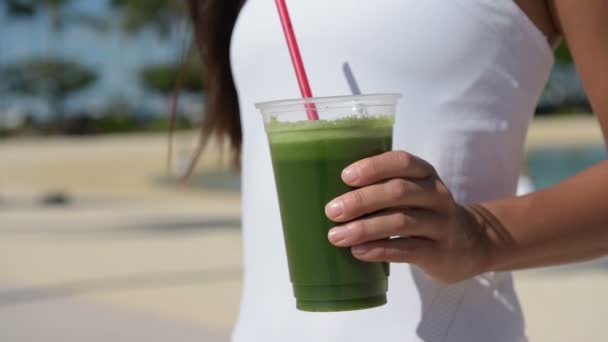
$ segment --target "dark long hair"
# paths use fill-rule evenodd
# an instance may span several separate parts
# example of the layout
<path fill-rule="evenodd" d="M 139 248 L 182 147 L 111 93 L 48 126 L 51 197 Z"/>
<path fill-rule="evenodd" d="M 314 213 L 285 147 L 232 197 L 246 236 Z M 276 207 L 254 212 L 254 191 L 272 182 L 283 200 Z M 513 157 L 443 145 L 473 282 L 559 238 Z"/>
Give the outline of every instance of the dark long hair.
<path fill-rule="evenodd" d="M 214 135 L 220 138 L 227 138 L 234 155 L 235 165 L 238 165 L 242 141 L 242 135 L 237 94 L 232 75 L 229 57 L 231 36 L 239 11 L 246 0 L 186 0 L 192 24 L 195 41 L 204 68 L 207 74 L 207 97 L 205 115 L 201 125 L 201 137 L 187 175 L 191 173 L 206 144 L 208 137 Z"/>

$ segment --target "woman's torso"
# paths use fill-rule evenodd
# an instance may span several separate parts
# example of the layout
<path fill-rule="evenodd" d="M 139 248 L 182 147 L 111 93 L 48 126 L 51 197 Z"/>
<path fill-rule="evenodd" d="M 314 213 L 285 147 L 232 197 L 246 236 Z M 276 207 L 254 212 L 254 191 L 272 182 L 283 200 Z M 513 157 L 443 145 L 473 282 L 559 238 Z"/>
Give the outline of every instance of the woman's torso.
<path fill-rule="evenodd" d="M 523 160 L 523 146 L 529 121 L 552 64 L 551 50 L 544 37 L 511 0 L 417 0 L 356 2 L 347 0 L 293 0 L 288 4 L 314 95 L 323 96 L 350 94 L 350 88 L 343 71 L 344 62 L 348 64 L 363 93 L 398 92 L 404 94 L 397 113 L 393 148 L 406 150 L 425 158 L 434 165 L 459 202 L 466 203 L 513 195 Z M 364 341 L 388 339 L 392 341 L 525 341 L 522 315 L 509 274 L 487 274 L 453 286 L 436 285 L 417 269 L 406 265 L 393 265 L 390 279 L 388 304 L 377 309 L 338 313 L 304 313 L 296 310 L 289 280 L 271 164 L 262 121 L 253 104 L 260 101 L 300 97 L 297 84 L 274 3 L 270 0 L 248 0 L 242 11 L 233 35 L 231 59 L 240 102 L 243 137 L 243 243 L 245 268 L 241 310 L 233 336 L 234 341 Z"/>

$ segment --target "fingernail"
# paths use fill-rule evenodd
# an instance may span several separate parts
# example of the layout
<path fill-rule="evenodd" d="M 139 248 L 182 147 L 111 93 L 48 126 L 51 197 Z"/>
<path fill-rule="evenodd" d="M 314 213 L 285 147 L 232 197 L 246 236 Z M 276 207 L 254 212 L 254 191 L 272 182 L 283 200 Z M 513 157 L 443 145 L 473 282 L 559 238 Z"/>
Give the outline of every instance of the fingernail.
<path fill-rule="evenodd" d="M 342 178 L 344 182 L 349 183 L 355 183 L 358 181 L 359 177 L 359 169 L 356 167 L 347 167 L 342 173 Z"/>
<path fill-rule="evenodd" d="M 341 200 L 334 200 L 327 205 L 326 210 L 326 214 L 327 214 L 329 218 L 336 218 L 343 214 L 343 204 Z"/>
<path fill-rule="evenodd" d="M 331 242 L 336 243 L 345 240 L 348 234 L 348 228 L 344 226 L 337 226 L 330 230 L 328 234 L 328 237 Z"/>
<path fill-rule="evenodd" d="M 351 252 L 355 255 L 362 255 L 368 252 L 369 250 L 368 246 L 364 245 L 358 245 L 351 248 Z"/>

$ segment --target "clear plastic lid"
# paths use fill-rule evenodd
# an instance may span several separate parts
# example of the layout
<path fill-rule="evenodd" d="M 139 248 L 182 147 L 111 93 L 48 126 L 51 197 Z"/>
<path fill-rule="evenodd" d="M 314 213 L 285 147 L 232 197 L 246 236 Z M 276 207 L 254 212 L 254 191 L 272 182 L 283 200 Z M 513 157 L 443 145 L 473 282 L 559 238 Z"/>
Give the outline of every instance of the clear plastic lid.
<path fill-rule="evenodd" d="M 319 116 L 319 120 L 333 120 L 350 116 L 394 116 L 397 102 L 401 98 L 400 94 L 374 94 L 343 96 L 319 97 L 263 102 L 255 104 L 256 108 L 260 110 L 264 118 L 265 124 L 272 120 L 277 120 L 283 122 L 291 122 L 308 120 L 307 113 L 311 110 L 315 110 Z"/>

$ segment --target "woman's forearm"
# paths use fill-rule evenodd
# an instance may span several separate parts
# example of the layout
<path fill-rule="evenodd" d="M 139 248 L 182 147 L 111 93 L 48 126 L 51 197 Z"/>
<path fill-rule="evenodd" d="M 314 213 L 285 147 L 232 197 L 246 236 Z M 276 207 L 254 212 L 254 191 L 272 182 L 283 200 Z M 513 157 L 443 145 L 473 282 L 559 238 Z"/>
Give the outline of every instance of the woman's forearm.
<path fill-rule="evenodd" d="M 487 271 L 513 270 L 586 260 L 608 254 L 608 160 L 588 169 L 554 186 L 526 196 L 488 202 L 480 204 L 499 221 L 487 224 L 491 227 L 489 235 L 493 242 L 490 249 L 486 267 Z"/>

